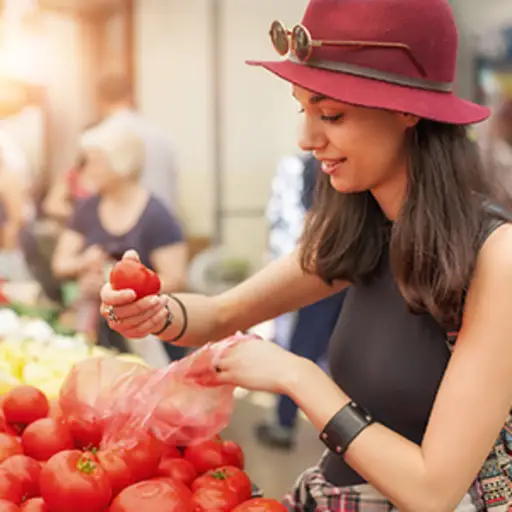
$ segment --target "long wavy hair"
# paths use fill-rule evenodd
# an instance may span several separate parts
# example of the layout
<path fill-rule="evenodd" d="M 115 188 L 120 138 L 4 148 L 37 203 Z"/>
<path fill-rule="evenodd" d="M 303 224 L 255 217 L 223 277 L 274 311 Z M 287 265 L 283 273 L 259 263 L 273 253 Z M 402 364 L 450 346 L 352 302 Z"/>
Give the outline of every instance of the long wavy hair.
<path fill-rule="evenodd" d="M 448 327 L 459 324 L 465 294 L 473 272 L 483 228 L 485 203 L 497 203 L 497 195 L 487 180 L 476 145 L 468 138 L 465 127 L 422 120 L 408 134 L 409 156 L 407 195 L 399 216 L 394 223 L 389 222 L 370 192 L 343 194 L 332 188 L 328 176 L 322 175 L 318 179 L 314 203 L 306 224 L 301 245 L 300 259 L 303 270 L 318 275 L 329 284 L 336 280 L 346 280 L 355 284 L 366 281 L 374 275 L 384 251 L 389 250 L 391 268 L 401 293 L 410 309 L 418 314 L 428 312 L 440 323 Z"/>

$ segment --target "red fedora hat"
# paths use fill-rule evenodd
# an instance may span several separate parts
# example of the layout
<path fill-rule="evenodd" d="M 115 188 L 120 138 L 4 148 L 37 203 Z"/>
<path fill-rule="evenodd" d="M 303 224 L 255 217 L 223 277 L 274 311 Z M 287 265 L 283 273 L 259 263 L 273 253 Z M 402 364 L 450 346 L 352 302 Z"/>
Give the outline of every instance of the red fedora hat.
<path fill-rule="evenodd" d="M 447 0 L 310 0 L 301 24 L 288 29 L 279 22 L 273 22 L 270 33 L 272 42 L 283 58 L 276 61 L 248 61 L 250 65 L 261 66 L 287 81 L 309 90 L 346 103 L 413 114 L 423 118 L 451 124 L 470 124 L 482 121 L 491 114 L 488 108 L 458 98 L 453 92 L 457 55 L 458 35 L 453 14 Z"/>

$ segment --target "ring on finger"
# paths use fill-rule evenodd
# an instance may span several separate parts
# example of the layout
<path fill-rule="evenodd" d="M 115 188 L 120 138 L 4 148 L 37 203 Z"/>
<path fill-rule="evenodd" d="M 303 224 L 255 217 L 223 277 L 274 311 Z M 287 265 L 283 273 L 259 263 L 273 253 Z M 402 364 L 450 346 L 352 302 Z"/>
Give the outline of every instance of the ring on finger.
<path fill-rule="evenodd" d="M 118 323 L 119 321 L 114 309 L 114 306 L 108 306 L 106 309 L 108 316 L 109 321 L 110 321 L 113 323 Z"/>

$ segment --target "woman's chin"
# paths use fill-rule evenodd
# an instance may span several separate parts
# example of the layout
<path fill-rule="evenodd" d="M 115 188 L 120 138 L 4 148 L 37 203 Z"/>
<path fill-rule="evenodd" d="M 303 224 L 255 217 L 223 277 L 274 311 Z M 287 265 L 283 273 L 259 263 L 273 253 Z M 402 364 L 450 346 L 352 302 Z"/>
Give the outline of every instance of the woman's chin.
<path fill-rule="evenodd" d="M 362 192 L 367 189 L 361 189 L 361 187 L 358 187 L 356 183 L 341 178 L 336 176 L 330 176 L 330 183 L 333 188 L 338 192 L 346 194 L 357 193 Z"/>

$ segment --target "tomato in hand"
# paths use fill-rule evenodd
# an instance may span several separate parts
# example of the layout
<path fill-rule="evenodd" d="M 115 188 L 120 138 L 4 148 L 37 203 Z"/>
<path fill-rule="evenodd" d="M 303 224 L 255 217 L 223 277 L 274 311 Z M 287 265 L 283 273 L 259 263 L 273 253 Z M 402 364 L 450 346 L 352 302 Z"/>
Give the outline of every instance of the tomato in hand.
<path fill-rule="evenodd" d="M 39 419 L 45 418 L 48 414 L 49 410 L 49 403 L 46 397 L 41 391 L 34 387 L 30 386 L 17 386 L 8 392 L 4 399 L 3 406 L 4 416 L 8 423 L 13 426 L 18 426 L 21 430 L 28 425 Z"/>
<path fill-rule="evenodd" d="M 6 500 L 0 499 L 0 512 L 20 512 L 20 508 L 15 504 Z"/>
<path fill-rule="evenodd" d="M 272 499 L 262 498 L 254 498 L 239 505 L 231 512 L 286 512 L 286 508 L 282 504 L 277 501 Z"/>
<path fill-rule="evenodd" d="M 234 450 L 233 442 L 228 441 L 224 441 L 218 437 L 193 445 L 188 446 L 185 450 L 184 455 L 185 460 L 189 460 L 196 469 L 198 474 L 202 474 L 211 469 L 215 469 L 227 465 L 238 467 L 243 470 L 243 460 L 240 460 L 240 454 Z M 225 449 L 226 443 L 228 447 L 227 453 Z"/>
<path fill-rule="evenodd" d="M 21 503 L 23 496 L 23 489 L 21 484 L 19 480 L 13 475 L 4 469 L 0 469 L 0 499 L 10 501 L 17 504 Z"/>
<path fill-rule="evenodd" d="M 112 492 L 109 480 L 105 472 L 91 454 L 81 452 L 77 450 L 70 450 L 61 452 L 53 456 L 45 465 L 41 472 L 40 481 L 41 495 L 51 512 L 104 512 L 107 508 L 112 496 Z"/>
<path fill-rule="evenodd" d="M 28 426 L 24 431 L 22 435 L 22 446 L 25 454 L 39 461 L 46 461 L 58 452 L 66 450 L 70 450 L 74 448 L 74 441 L 66 425 L 57 422 L 50 418 L 45 418 L 36 421 Z"/>
<path fill-rule="evenodd" d="M 191 503 L 191 493 L 184 485 L 169 479 L 165 481 L 156 479 L 149 481 L 139 482 L 125 489 L 115 498 L 110 507 L 109 512 L 140 512 L 148 510 L 154 511 L 177 512 L 195 512 Z"/>
<path fill-rule="evenodd" d="M 23 503 L 20 508 L 22 512 L 50 512 L 50 510 L 42 498 L 33 498 Z"/>
<path fill-rule="evenodd" d="M 130 289 L 134 291 L 138 299 L 151 295 L 155 295 L 160 292 L 161 282 L 157 274 L 139 262 L 132 259 L 123 259 L 116 263 L 112 269 L 110 276 L 110 284 L 114 290 Z"/>
<path fill-rule="evenodd" d="M 30 457 L 23 455 L 14 455 L 2 463 L 0 467 L 16 477 L 22 486 L 23 497 L 30 498 L 39 496 L 39 479 L 41 471 L 41 466 L 39 462 Z"/>
<path fill-rule="evenodd" d="M 0 433 L 0 464 L 4 461 L 10 457 L 14 455 L 19 455 L 23 453 L 22 446 L 19 438 L 4 433 Z"/>
<path fill-rule="evenodd" d="M 201 488 L 216 488 L 220 489 L 227 488 L 237 493 L 238 497 L 238 504 L 251 498 L 252 494 L 252 485 L 250 479 L 244 471 L 238 468 L 229 466 L 225 466 L 214 470 L 211 470 L 201 476 L 194 481 L 191 488 L 194 493 Z"/>
<path fill-rule="evenodd" d="M 193 465 L 185 459 L 177 458 L 174 459 L 166 458 L 159 463 L 157 474 L 158 476 L 169 477 L 184 484 L 189 488 L 197 476 L 197 472 Z"/>
<path fill-rule="evenodd" d="M 230 512 L 240 503 L 236 492 L 228 488 L 201 487 L 193 493 L 192 502 L 194 508 L 194 512 L 208 512 L 212 511 L 219 512 Z"/>

